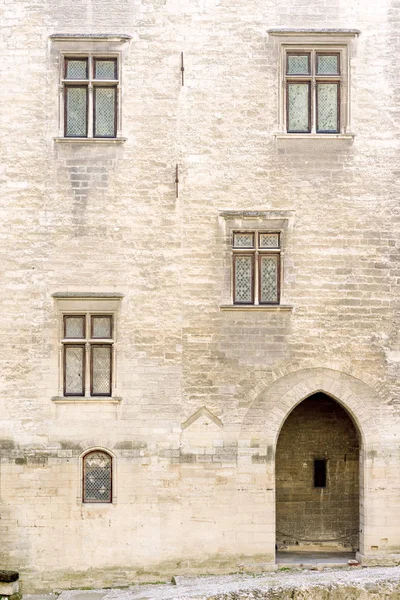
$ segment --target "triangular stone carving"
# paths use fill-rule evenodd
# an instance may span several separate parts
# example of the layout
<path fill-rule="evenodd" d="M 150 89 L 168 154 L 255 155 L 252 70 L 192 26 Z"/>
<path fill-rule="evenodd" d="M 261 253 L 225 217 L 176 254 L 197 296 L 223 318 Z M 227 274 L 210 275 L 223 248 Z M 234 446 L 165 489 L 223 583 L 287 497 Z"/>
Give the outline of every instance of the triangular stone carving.
<path fill-rule="evenodd" d="M 219 427 L 223 429 L 223 424 L 221 420 L 208 409 L 204 406 L 198 410 L 184 422 L 183 422 L 181 426 L 183 431 L 189 427 L 199 419 L 199 418 L 204 417 L 208 419 L 213 423 Z"/>

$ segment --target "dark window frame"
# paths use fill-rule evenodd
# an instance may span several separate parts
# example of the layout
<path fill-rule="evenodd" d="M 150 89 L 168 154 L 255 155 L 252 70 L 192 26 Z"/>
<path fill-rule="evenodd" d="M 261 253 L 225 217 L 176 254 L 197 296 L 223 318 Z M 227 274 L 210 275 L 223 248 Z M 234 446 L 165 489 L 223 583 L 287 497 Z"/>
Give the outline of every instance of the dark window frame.
<path fill-rule="evenodd" d="M 77 84 L 73 85 L 68 84 L 64 86 L 64 137 L 71 138 L 83 138 L 81 137 L 88 138 L 88 126 L 89 104 L 89 96 L 88 85 Z M 86 109 L 85 130 L 85 134 L 84 136 L 68 134 L 67 131 L 68 107 L 68 90 L 72 88 L 78 88 L 86 90 Z"/>
<path fill-rule="evenodd" d="M 74 343 L 64 343 L 63 346 L 63 395 L 66 397 L 74 396 L 79 397 L 85 397 L 86 379 L 85 375 L 86 371 L 86 347 L 85 343 L 78 344 Z M 67 373 L 66 360 L 67 349 L 73 347 L 78 347 L 83 350 L 82 367 L 82 393 L 71 392 L 67 392 L 66 387 L 66 377 Z"/>
<path fill-rule="evenodd" d="M 90 313 L 90 339 L 108 339 L 112 340 L 113 338 L 113 315 L 111 314 L 104 314 Z M 110 322 L 110 336 L 108 337 L 99 337 L 94 335 L 94 327 L 93 320 L 96 318 L 109 318 Z"/>
<path fill-rule="evenodd" d="M 111 342 L 107 344 L 99 343 L 90 344 L 90 397 L 110 397 L 112 394 L 113 368 L 113 351 Z M 109 392 L 103 393 L 94 391 L 94 375 L 93 377 L 94 369 L 93 364 L 94 354 L 93 350 L 95 347 L 108 348 L 110 355 L 110 364 L 109 387 Z"/>
<path fill-rule="evenodd" d="M 63 313 L 62 318 L 62 338 L 61 342 L 62 350 L 62 370 L 63 396 L 90 397 L 112 397 L 115 375 L 114 371 L 115 367 L 114 362 L 115 328 L 115 316 L 114 312 L 104 313 L 88 311 L 79 313 L 67 312 Z M 95 346 L 106 347 L 110 349 L 110 374 L 109 379 L 110 383 L 108 392 L 102 393 L 95 392 L 93 386 L 93 355 L 92 348 Z M 66 347 L 83 347 L 82 393 L 77 393 L 67 392 L 66 387 Z M 69 317 L 84 317 L 84 337 L 80 338 L 66 338 L 66 322 Z M 110 318 L 110 337 L 105 338 L 93 337 L 93 322 L 92 317 Z M 76 340 L 82 340 L 81 344 Z"/>
<path fill-rule="evenodd" d="M 340 103 L 341 99 L 340 88 L 340 82 L 328 80 L 329 81 L 321 80 L 316 81 L 316 87 L 315 91 L 316 97 L 316 117 L 315 121 L 316 125 L 316 133 L 338 133 L 340 130 Z M 318 89 L 320 84 L 328 84 L 337 86 L 337 123 L 336 130 L 325 130 L 319 129 L 318 125 L 319 121 L 319 113 L 318 115 L 319 108 Z"/>
<path fill-rule="evenodd" d="M 93 71 L 92 78 L 97 81 L 118 81 L 118 59 L 115 57 L 96 56 L 98 55 L 94 56 L 93 57 Z M 96 75 L 96 63 L 101 61 L 114 62 L 114 78 L 113 80 L 109 79 L 103 80 L 101 78 L 97 78 Z"/>
<path fill-rule="evenodd" d="M 281 266 L 281 258 L 280 254 L 268 252 L 259 253 L 258 260 L 258 269 L 259 273 L 258 280 L 258 297 L 260 305 L 279 305 L 280 301 L 280 296 Z M 262 301 L 261 296 L 261 287 L 262 283 L 261 279 L 262 257 L 275 256 L 277 260 L 277 301 Z"/>
<path fill-rule="evenodd" d="M 286 113 L 287 133 L 310 133 L 312 126 L 312 99 L 311 101 L 312 94 L 312 88 L 311 81 L 299 80 L 292 79 L 287 81 L 286 88 Z M 289 129 L 289 88 L 290 84 L 298 84 L 307 85 L 308 89 L 308 124 L 307 131 L 303 130 L 293 130 Z"/>
<path fill-rule="evenodd" d="M 342 114 L 342 108 L 341 87 L 346 78 L 343 72 L 343 59 L 341 51 L 325 49 L 310 48 L 309 50 L 304 49 L 285 49 L 284 74 L 284 99 L 285 109 L 284 113 L 285 123 L 285 131 L 289 134 L 303 134 L 307 135 L 315 133 L 325 135 L 340 133 L 342 122 L 345 117 Z M 308 131 L 289 129 L 289 86 L 291 83 L 296 84 L 308 84 L 309 88 L 308 93 Z M 318 83 L 328 83 L 337 84 L 337 125 L 335 130 L 326 130 L 318 128 Z M 289 56 L 302 56 L 309 55 L 309 66 L 310 72 L 307 74 L 289 74 Z M 318 56 L 336 56 L 338 60 L 338 72 L 330 74 L 318 73 Z"/>
<path fill-rule="evenodd" d="M 100 139 L 98 138 L 107 139 L 112 139 L 116 137 L 117 133 L 117 119 L 118 109 L 117 105 L 118 101 L 117 85 L 94 85 L 93 88 L 93 138 Z M 114 127 L 112 135 L 104 136 L 106 135 L 96 135 L 96 98 L 98 88 L 99 89 L 110 89 L 110 88 L 114 90 Z"/>
<path fill-rule="evenodd" d="M 232 231 L 231 238 L 232 264 L 231 268 L 232 278 L 232 304 L 238 306 L 276 306 L 280 304 L 281 297 L 282 245 L 282 232 L 280 231 L 262 228 L 258 230 L 236 230 Z M 272 256 L 277 257 L 277 301 L 261 301 L 261 264 L 263 256 Z M 248 256 L 252 258 L 251 284 L 251 302 L 238 301 L 236 298 L 236 258 L 244 256 Z M 253 247 L 239 247 L 234 245 L 236 234 L 253 234 Z M 271 246 L 267 247 L 261 246 L 261 234 L 272 234 L 278 236 L 278 245 L 274 247 Z"/>
<path fill-rule="evenodd" d="M 298 51 L 300 52 L 292 51 L 287 51 L 286 54 L 286 70 L 285 68 L 286 75 L 293 76 L 303 76 L 301 75 L 307 76 L 311 75 L 311 53 L 310 51 L 306 52 L 305 50 L 304 52 Z M 289 73 L 289 57 L 292 56 L 307 56 L 308 58 L 308 72 L 306 73 L 297 73 L 293 74 Z"/>
<path fill-rule="evenodd" d="M 113 495 L 114 483 L 113 479 L 114 459 L 112 455 L 104 450 L 100 449 L 95 449 L 87 452 L 82 456 L 82 503 L 87 504 L 95 503 L 98 504 L 111 504 L 113 500 Z M 100 453 L 103 454 L 109 458 L 110 462 L 110 493 L 107 500 L 92 500 L 94 499 L 87 500 L 85 495 L 86 489 L 85 483 L 86 473 L 86 469 L 85 464 L 86 460 L 90 455 L 96 453 L 96 454 Z"/>
<path fill-rule="evenodd" d="M 63 137 L 67 138 L 86 139 L 116 139 L 118 132 L 119 96 L 118 89 L 120 84 L 119 63 L 119 57 L 89 54 L 87 55 L 74 55 L 67 52 L 63 57 L 62 77 L 61 84 L 63 88 Z M 85 135 L 73 135 L 67 133 L 68 113 L 68 88 L 86 88 Z M 110 88 L 114 89 L 113 132 L 109 135 L 96 135 L 96 88 Z M 86 78 L 67 78 L 68 60 L 86 60 Z M 114 79 L 96 79 L 96 62 L 101 60 L 114 62 Z"/>
<path fill-rule="evenodd" d="M 233 296 L 235 305 L 245 305 L 254 304 L 254 299 L 255 295 L 254 293 L 255 271 L 255 259 L 254 252 L 246 252 L 244 248 L 243 251 L 235 253 L 232 258 L 233 258 Z M 251 302 L 243 301 L 236 301 L 236 258 L 249 257 L 251 258 Z"/>

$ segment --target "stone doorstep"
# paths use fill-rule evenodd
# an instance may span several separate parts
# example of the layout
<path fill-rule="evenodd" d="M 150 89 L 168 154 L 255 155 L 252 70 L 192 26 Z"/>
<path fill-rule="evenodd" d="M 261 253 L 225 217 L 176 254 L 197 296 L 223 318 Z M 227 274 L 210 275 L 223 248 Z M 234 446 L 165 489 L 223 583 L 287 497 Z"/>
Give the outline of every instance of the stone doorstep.
<path fill-rule="evenodd" d="M 12 596 L 19 593 L 19 573 L 15 571 L 0 570 L 0 596 Z"/>

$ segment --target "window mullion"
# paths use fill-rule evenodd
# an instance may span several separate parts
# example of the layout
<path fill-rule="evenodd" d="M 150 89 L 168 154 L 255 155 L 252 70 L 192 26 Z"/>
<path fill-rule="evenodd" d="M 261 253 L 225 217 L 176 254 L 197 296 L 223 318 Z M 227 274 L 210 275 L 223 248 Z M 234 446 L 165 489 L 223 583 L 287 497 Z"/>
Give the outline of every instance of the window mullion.
<path fill-rule="evenodd" d="M 91 349 L 91 345 L 87 340 L 85 343 L 85 397 L 90 397 L 91 378 L 90 367 Z"/>
<path fill-rule="evenodd" d="M 259 253 L 257 249 L 254 254 L 254 286 L 254 304 L 257 305 L 259 304 Z"/>
<path fill-rule="evenodd" d="M 93 116 L 94 110 L 93 103 L 94 99 L 93 86 L 93 75 L 94 71 L 93 70 L 94 66 L 93 61 L 93 56 L 89 54 L 88 59 L 88 75 L 89 79 L 88 90 L 88 132 L 87 136 L 92 139 L 93 135 Z"/>

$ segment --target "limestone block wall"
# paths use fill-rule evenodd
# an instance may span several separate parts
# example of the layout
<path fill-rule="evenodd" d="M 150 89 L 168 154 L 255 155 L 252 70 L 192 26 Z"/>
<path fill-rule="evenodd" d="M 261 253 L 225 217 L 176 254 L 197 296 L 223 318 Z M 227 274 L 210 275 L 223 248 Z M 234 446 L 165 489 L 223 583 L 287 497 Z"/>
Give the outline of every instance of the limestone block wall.
<path fill-rule="evenodd" d="M 398 173 L 398 7 L 393 0 L 371 3 L 299 0 L 233 3 L 227 0 L 127 0 L 79 2 L 52 0 L 23 3 L 12 0 L 3 4 L 0 73 L 2 84 L 1 136 L 0 451 L 0 564 L 19 571 L 25 590 L 116 584 L 169 577 L 171 573 L 216 572 L 275 568 L 275 451 L 280 429 L 289 413 L 307 396 L 322 390 L 348 409 L 360 433 L 360 557 L 366 562 L 397 562 L 400 549 L 399 388 L 400 337 L 398 332 L 399 232 Z M 359 29 L 361 35 L 349 41 L 351 137 L 345 138 L 278 138 L 280 40 L 267 32 L 271 27 Z M 126 34 L 125 40 L 100 42 L 121 50 L 121 143 L 59 141 L 60 43 L 50 37 L 55 34 L 81 34 L 66 47 L 84 53 L 86 35 Z M 61 316 L 53 293 L 121 294 L 116 327 L 116 399 L 59 402 Z M 231 309 L 231 234 L 235 229 L 279 229 L 282 239 L 281 308 L 269 310 Z M 114 503 L 94 506 L 81 503 L 81 456 L 91 448 L 104 448 L 114 457 Z M 179 168 L 178 197 L 175 184 L 176 163 Z M 185 68 L 182 87 L 181 52 Z"/>

